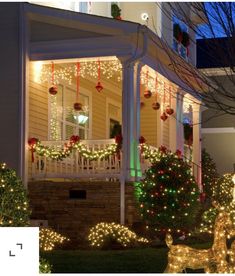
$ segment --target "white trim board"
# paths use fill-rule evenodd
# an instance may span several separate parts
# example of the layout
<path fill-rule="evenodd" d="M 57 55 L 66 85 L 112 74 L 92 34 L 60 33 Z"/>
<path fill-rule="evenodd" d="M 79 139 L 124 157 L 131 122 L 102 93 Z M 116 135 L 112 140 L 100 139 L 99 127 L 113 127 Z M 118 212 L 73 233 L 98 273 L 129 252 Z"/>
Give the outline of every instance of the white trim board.
<path fill-rule="evenodd" d="M 211 134 L 220 133 L 218 134 L 225 133 L 235 133 L 235 128 L 233 127 L 226 127 L 224 128 L 201 128 L 201 132 L 204 134 Z"/>

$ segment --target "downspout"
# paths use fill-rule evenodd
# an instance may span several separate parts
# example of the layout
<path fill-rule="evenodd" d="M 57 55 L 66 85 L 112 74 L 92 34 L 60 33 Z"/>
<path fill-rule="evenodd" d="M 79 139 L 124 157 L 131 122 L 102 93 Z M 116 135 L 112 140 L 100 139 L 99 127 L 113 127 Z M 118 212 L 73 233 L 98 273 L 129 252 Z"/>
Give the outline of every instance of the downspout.
<path fill-rule="evenodd" d="M 138 40 L 137 43 L 135 53 L 128 59 L 124 62 L 124 66 L 127 67 L 131 67 L 129 66 L 137 61 L 140 61 L 146 54 L 147 53 L 148 39 L 147 35 L 148 29 L 147 27 L 142 25 L 138 24 L 137 31 L 138 37 L 139 35 L 139 33 L 142 32 L 143 40 L 143 48 L 141 53 L 139 54 L 137 54 L 139 46 L 138 45 Z M 120 222 L 121 224 L 125 224 L 125 181 L 126 179 L 124 170 L 127 168 L 123 168 L 123 170 L 120 179 Z M 138 92 L 137 95 L 138 98 L 140 96 Z M 138 68 L 141 68 L 140 65 L 139 63 Z M 137 85 L 137 89 L 139 89 L 139 85 Z M 140 104 L 139 106 L 136 108 L 140 108 Z M 137 126 L 138 128 L 140 127 L 138 126 Z M 137 72 L 139 71 L 138 69 Z"/>

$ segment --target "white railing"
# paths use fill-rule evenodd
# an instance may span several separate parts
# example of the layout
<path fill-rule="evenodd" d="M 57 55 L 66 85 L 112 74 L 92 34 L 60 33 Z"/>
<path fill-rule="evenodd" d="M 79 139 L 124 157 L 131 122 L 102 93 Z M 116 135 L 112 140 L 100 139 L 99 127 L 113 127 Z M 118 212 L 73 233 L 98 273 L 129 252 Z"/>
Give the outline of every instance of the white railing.
<path fill-rule="evenodd" d="M 78 150 L 73 150 L 70 156 L 65 158 L 62 160 L 53 160 L 45 156 L 41 156 L 35 153 L 35 159 L 32 163 L 32 178 L 35 179 L 60 178 L 98 178 L 119 177 L 121 169 L 121 158 L 118 154 L 114 154 L 102 159 L 95 160 L 91 161 L 81 155 Z M 110 145 L 115 143 L 115 139 L 107 139 L 103 140 L 84 140 L 80 142 L 85 145 L 88 149 L 93 152 L 99 150 L 104 150 Z M 42 145 L 50 147 L 54 147 L 55 149 L 59 150 L 63 148 L 65 143 L 68 143 L 68 141 L 41 141 Z"/>

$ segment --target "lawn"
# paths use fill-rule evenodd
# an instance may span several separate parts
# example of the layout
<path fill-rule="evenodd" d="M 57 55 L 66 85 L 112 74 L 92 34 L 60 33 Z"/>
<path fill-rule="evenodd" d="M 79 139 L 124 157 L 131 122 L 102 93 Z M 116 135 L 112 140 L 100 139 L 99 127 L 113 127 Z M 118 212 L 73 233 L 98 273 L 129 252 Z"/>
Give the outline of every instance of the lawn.
<path fill-rule="evenodd" d="M 42 256 L 46 258 L 53 266 L 53 273 L 162 273 L 167 265 L 167 256 L 168 248 L 164 247 L 165 248 L 144 248 L 121 250 L 66 250 L 56 250 L 51 252 L 43 253 Z M 191 247 L 204 248 L 209 248 L 208 244 L 198 244 Z M 204 272 L 202 271 L 194 271 L 197 272 Z"/>

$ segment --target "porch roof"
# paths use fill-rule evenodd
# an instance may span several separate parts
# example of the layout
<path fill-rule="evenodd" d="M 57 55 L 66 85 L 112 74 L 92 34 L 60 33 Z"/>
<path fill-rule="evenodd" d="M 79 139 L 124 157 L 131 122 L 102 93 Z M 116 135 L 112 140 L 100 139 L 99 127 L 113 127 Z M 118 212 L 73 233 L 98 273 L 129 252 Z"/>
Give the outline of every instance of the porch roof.
<path fill-rule="evenodd" d="M 30 60 L 44 60 L 74 58 L 102 56 L 116 56 L 120 58 L 127 57 L 125 58 L 136 57 L 144 52 L 144 55 L 141 61 L 154 69 L 188 93 L 192 94 L 194 97 L 198 98 L 196 91 L 204 91 L 203 83 L 200 77 L 200 72 L 190 64 L 185 61 L 154 33 L 145 26 L 133 22 L 121 20 L 115 20 L 111 18 L 46 7 L 32 4 L 24 3 L 24 11 L 29 21 L 31 29 L 30 34 Z M 146 53 L 143 51 L 146 46 Z"/>

